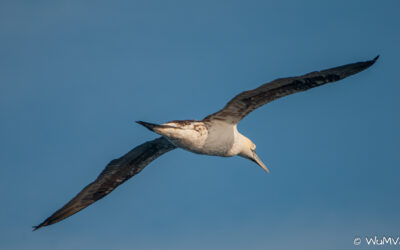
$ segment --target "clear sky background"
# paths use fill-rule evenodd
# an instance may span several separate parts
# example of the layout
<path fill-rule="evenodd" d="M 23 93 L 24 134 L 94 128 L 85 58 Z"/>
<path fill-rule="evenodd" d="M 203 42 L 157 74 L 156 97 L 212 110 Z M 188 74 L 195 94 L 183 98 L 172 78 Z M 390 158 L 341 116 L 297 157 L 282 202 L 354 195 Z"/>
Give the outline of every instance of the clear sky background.
<path fill-rule="evenodd" d="M 316 249 L 363 249 L 352 245 L 355 236 L 400 236 L 400 209 L 399 112 L 400 2 L 395 0 L 287 1 L 0 1 L 0 197 L 0 249 Z M 105 198 L 62 222 L 33 232 L 31 226 L 37 225 L 68 201 L 99 174 L 109 161 L 122 155 L 135 146 L 157 136 L 133 122 L 139 120 L 159 123 L 179 119 L 200 119 L 224 106 L 234 95 L 279 77 L 293 76 L 348 63 L 373 59 L 378 53 L 382 56 L 372 68 L 342 81 L 281 99 L 254 111 L 240 123 L 239 130 L 257 144 L 258 154 L 271 170 L 269 175 L 252 162 L 238 157 L 224 158 L 197 155 L 178 149 L 161 157 Z"/>

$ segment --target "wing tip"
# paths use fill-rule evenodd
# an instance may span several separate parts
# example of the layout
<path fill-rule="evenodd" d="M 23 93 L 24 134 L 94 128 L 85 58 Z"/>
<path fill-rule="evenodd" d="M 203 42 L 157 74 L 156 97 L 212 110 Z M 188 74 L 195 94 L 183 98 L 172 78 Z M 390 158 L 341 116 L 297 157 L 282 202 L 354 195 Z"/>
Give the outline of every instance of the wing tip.
<path fill-rule="evenodd" d="M 380 55 L 377 55 L 376 57 L 371 60 L 364 62 L 364 69 L 368 68 L 373 65 L 374 65 L 377 60 L 379 59 Z"/>
<path fill-rule="evenodd" d="M 355 65 L 359 65 L 361 67 L 355 67 L 359 69 L 354 73 L 352 74 L 354 74 L 364 70 L 370 67 L 375 64 L 375 62 L 379 59 L 380 55 L 378 55 L 371 60 L 366 61 L 358 63 L 353 64 Z"/>
<path fill-rule="evenodd" d="M 44 224 L 46 223 L 44 222 L 36 226 L 31 227 L 34 228 L 32 230 L 33 232 L 47 225 Z"/>
<path fill-rule="evenodd" d="M 380 55 L 378 54 L 372 61 L 372 63 L 374 63 L 379 59 Z"/>

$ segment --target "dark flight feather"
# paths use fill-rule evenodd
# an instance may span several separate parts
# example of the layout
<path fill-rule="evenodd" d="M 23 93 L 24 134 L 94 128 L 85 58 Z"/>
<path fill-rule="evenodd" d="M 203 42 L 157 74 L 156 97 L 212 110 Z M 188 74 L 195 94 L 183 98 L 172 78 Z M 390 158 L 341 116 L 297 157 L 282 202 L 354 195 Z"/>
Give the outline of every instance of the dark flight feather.
<path fill-rule="evenodd" d="M 332 82 L 338 81 L 352 75 L 362 71 L 373 65 L 379 56 L 376 56 L 373 60 L 349 64 L 325 70 L 312 72 L 301 76 L 284 78 L 280 78 L 268 83 L 262 85 L 255 89 L 243 92 L 239 94 L 229 101 L 223 109 L 215 113 L 210 115 L 203 119 L 204 122 L 211 122 L 216 120 L 223 121 L 230 124 L 236 124 L 251 112 L 261 106 L 279 98 L 295 93 L 303 91 Z"/>
<path fill-rule="evenodd" d="M 120 158 L 112 160 L 100 174 L 95 181 L 88 185 L 70 201 L 60 209 L 37 226 L 34 226 L 34 231 L 42 227 L 50 225 L 58 222 L 76 213 L 109 194 L 111 192 L 117 187 L 141 171 L 151 162 L 163 154 L 176 148 L 176 147 L 163 137 L 141 144 Z"/>

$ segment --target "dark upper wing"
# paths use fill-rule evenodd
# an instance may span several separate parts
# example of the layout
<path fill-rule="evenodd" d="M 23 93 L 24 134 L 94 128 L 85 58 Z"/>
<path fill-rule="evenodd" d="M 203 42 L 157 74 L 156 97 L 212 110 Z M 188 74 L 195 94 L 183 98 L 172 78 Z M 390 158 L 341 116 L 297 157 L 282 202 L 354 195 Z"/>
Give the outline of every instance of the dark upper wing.
<path fill-rule="evenodd" d="M 268 83 L 262 85 L 258 88 L 240 93 L 227 103 L 223 109 L 206 117 L 203 121 L 210 122 L 214 120 L 220 120 L 232 124 L 236 124 L 248 114 L 259 107 L 274 100 L 287 95 L 303 91 L 328 83 L 337 81 L 364 70 L 374 64 L 379 55 L 372 60 L 363 62 L 359 62 L 345 65 L 325 70 L 312 72 L 298 77 L 280 78 Z"/>
<path fill-rule="evenodd" d="M 95 181 L 88 185 L 69 202 L 39 225 L 34 227 L 34 230 L 56 223 L 80 211 L 108 194 L 121 184 L 138 173 L 151 162 L 163 154 L 175 148 L 176 147 L 163 137 L 141 144 L 120 158 L 112 160 L 100 174 Z"/>

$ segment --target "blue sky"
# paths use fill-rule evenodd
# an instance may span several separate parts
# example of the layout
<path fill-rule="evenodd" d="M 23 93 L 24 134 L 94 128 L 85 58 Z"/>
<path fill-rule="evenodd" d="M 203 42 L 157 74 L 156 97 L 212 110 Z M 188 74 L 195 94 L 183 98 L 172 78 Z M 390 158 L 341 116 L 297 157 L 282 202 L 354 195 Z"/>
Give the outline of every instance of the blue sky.
<path fill-rule="evenodd" d="M 400 22 L 398 1 L 342 1 L 335 1 L 6 1 L 0 2 L 0 146 L 1 170 L 0 249 L 300 249 L 363 249 L 352 245 L 354 237 L 373 235 L 400 235 L 400 201 L 398 197 L 400 169 L 398 153 L 400 138 L 398 61 L 400 57 Z M 96 177 L 109 161 L 122 155 L 135 146 L 157 136 L 133 122 L 139 120 L 159 123 L 179 119 L 200 119 L 222 107 L 234 95 L 279 77 L 292 76 L 353 62 L 371 59 L 378 54 L 382 56 L 372 68 L 343 81 L 277 100 L 255 111 L 240 123 L 239 130 L 257 144 L 258 154 L 271 170 L 270 176 L 253 163 L 241 158 L 221 158 L 197 155 L 179 150 L 166 154 L 104 199 L 62 222 L 31 233 L 31 226 L 36 225 L 64 204 Z"/>

